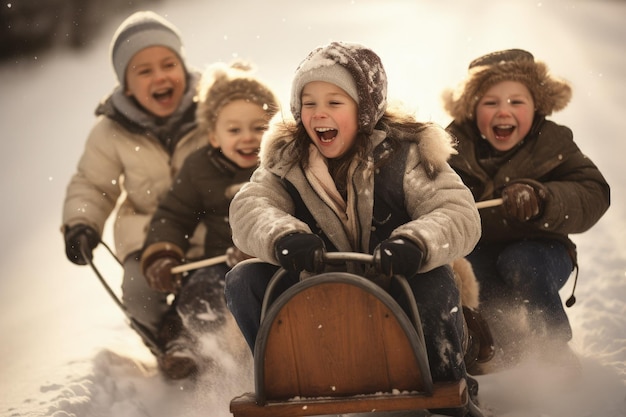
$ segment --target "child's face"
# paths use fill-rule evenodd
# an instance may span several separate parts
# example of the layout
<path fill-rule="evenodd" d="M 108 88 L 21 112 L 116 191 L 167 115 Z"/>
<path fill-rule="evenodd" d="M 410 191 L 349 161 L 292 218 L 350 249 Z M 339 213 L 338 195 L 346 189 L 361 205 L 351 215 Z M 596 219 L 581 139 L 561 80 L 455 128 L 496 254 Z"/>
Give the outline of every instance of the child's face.
<path fill-rule="evenodd" d="M 534 101 L 530 92 L 524 84 L 516 81 L 503 81 L 491 87 L 479 101 L 476 108 L 476 121 L 479 130 L 492 147 L 500 151 L 510 150 L 526 136 L 530 130 L 534 115 Z"/>
<path fill-rule="evenodd" d="M 242 100 L 236 100 L 222 107 L 217 118 L 214 130 L 209 133 L 209 142 L 216 148 L 221 148 L 222 154 L 241 168 L 249 168 L 255 166 L 258 162 L 258 153 L 262 137 L 268 126 L 268 114 L 260 105 Z"/>
<path fill-rule="evenodd" d="M 358 105 L 342 88 L 327 82 L 315 81 L 306 84 L 303 89 L 301 99 L 302 104 L 301 119 L 306 131 L 314 144 L 326 158 L 338 158 L 345 154 L 354 144 L 358 130 Z"/>
<path fill-rule="evenodd" d="M 167 117 L 174 113 L 180 104 L 186 88 L 186 79 L 184 67 L 179 57 L 168 48 L 161 46 L 146 47 L 132 57 L 126 70 L 126 95 L 134 97 L 144 109 L 159 117 Z"/>

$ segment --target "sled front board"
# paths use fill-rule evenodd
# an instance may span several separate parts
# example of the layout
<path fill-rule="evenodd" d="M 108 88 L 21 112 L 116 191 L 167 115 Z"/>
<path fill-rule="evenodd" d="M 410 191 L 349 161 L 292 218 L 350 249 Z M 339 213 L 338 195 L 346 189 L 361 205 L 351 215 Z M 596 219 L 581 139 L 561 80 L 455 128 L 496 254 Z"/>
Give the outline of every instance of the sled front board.
<path fill-rule="evenodd" d="M 292 399 L 285 401 L 268 401 L 263 405 L 257 404 L 255 394 L 247 393 L 232 400 L 230 404 L 230 410 L 234 417 L 279 417 L 310 416 L 372 412 L 377 411 L 393 411 L 414 410 L 461 407 L 467 403 L 467 388 L 465 380 L 454 383 L 435 383 L 432 396 L 418 393 L 404 394 L 392 394 L 366 395 L 338 398 L 306 398 Z"/>
<path fill-rule="evenodd" d="M 256 416 L 303 416 L 363 412 L 459 407 L 467 403 L 467 389 L 465 381 L 432 385 L 424 346 L 419 343 L 415 328 L 403 311 L 387 293 L 369 281 L 350 274 L 334 273 L 307 279 L 292 287 L 275 301 L 261 325 L 255 349 L 255 394 L 246 394 L 231 401 L 231 411 L 235 417 Z"/>

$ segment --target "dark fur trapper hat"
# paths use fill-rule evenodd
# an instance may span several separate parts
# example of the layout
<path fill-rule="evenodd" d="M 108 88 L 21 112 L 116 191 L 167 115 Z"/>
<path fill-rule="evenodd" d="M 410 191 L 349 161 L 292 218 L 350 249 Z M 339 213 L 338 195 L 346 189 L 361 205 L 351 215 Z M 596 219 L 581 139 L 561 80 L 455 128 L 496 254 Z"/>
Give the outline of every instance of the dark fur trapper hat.
<path fill-rule="evenodd" d="M 475 119 L 475 109 L 478 102 L 488 89 L 499 82 L 508 80 L 521 82 L 528 88 L 533 97 L 536 112 L 542 115 L 547 116 L 566 107 L 572 97 L 572 91 L 569 83 L 550 74 L 547 65 L 540 61 L 536 61 L 531 53 L 520 49 L 511 49 L 495 52 L 479 57 L 470 63 L 467 77 L 456 90 L 446 89 L 442 95 L 445 110 L 457 121 L 471 120 Z"/>

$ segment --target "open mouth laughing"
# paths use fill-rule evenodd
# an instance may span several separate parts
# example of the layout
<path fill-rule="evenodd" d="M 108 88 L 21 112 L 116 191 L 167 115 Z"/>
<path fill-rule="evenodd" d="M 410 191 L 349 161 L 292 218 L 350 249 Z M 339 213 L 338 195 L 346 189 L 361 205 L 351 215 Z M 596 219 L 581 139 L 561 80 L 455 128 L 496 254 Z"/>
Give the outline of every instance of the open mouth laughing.
<path fill-rule="evenodd" d="M 501 140 L 505 140 L 509 138 L 512 134 L 516 128 L 515 126 L 511 125 L 498 125 L 493 127 L 493 131 L 496 138 L 496 139 Z"/>
<path fill-rule="evenodd" d="M 259 148 L 255 148 L 253 149 L 238 149 L 236 152 L 241 156 L 244 158 L 255 158 L 257 157 L 259 152 Z"/>
<path fill-rule="evenodd" d="M 319 140 L 323 143 L 328 143 L 332 142 L 335 138 L 339 132 L 335 129 L 331 128 L 315 128 L 315 131 L 317 135 Z"/>
<path fill-rule="evenodd" d="M 163 102 L 171 99 L 175 90 L 172 88 L 166 88 L 168 89 L 158 91 L 153 93 L 153 97 L 156 101 L 161 102 Z"/>

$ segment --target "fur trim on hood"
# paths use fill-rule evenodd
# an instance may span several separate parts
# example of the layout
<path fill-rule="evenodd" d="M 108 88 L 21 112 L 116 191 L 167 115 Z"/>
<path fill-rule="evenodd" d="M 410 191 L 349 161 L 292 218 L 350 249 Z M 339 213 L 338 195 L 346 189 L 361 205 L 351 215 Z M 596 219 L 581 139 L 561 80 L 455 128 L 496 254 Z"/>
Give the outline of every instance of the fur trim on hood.
<path fill-rule="evenodd" d="M 391 129 L 386 133 L 381 130 L 374 130 L 371 140 L 377 145 L 387 136 L 391 136 L 400 141 L 412 141 L 417 143 L 421 162 L 428 176 L 433 178 L 445 167 L 450 156 L 457 153 L 453 138 L 442 128 L 435 124 L 427 123 L 419 133 L 413 134 L 395 129 Z M 259 155 L 260 165 L 271 169 L 271 168 L 285 164 L 281 157 L 285 152 L 285 148 L 293 145 L 295 139 L 293 134 L 297 125 L 294 119 L 284 119 L 279 113 L 270 124 L 270 128 L 263 137 Z"/>
<path fill-rule="evenodd" d="M 550 74 L 547 65 L 540 61 L 536 61 L 531 53 L 518 49 L 513 49 L 490 53 L 478 58 L 470 63 L 468 75 L 456 90 L 447 89 L 443 92 L 442 97 L 445 110 L 458 122 L 475 119 L 475 109 L 478 102 L 489 88 L 502 81 L 508 80 L 521 82 L 527 87 L 533 96 L 536 112 L 542 115 L 547 116 L 566 107 L 572 96 L 571 86 L 565 81 Z"/>

